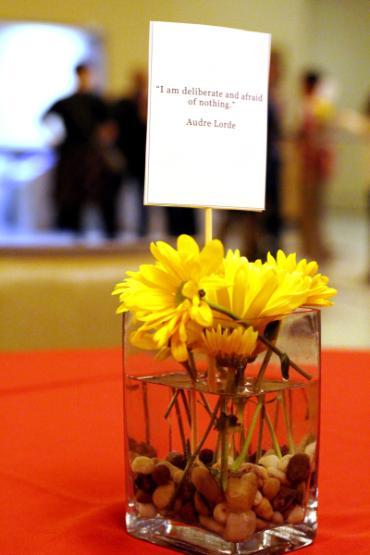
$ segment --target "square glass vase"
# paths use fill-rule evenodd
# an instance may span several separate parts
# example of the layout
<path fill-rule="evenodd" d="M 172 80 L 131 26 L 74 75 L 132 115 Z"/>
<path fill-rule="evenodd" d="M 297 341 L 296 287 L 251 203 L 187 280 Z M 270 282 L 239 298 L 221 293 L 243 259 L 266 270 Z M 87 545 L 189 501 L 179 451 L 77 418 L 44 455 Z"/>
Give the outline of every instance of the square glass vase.
<path fill-rule="evenodd" d="M 286 553 L 311 544 L 315 538 L 317 527 L 320 391 L 320 311 L 312 309 L 302 309 L 267 325 L 263 332 L 269 344 L 261 344 L 260 353 L 241 368 L 229 361 L 193 354 L 190 373 L 188 364 L 181 364 L 171 359 L 157 360 L 154 353 L 136 349 L 129 342 L 132 325 L 126 316 L 123 320 L 125 452 L 126 470 L 126 493 L 125 520 L 128 533 L 137 538 L 189 553 L 222 554 Z"/>

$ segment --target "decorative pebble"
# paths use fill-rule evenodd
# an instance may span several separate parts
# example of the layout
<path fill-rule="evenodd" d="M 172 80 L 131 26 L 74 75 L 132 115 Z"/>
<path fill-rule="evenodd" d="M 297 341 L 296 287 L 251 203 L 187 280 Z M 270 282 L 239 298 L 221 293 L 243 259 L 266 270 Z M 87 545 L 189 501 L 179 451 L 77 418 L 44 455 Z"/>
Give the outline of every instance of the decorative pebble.
<path fill-rule="evenodd" d="M 211 465 L 213 460 L 214 454 L 214 453 L 211 449 L 205 448 L 206 449 L 202 449 L 199 454 L 199 460 L 204 464 L 207 466 Z"/>
<path fill-rule="evenodd" d="M 215 507 L 213 511 L 213 516 L 214 520 L 218 522 L 220 524 L 225 524 L 227 519 L 227 513 L 228 515 L 226 503 L 222 502 L 223 503 L 218 503 Z"/>
<path fill-rule="evenodd" d="M 261 501 L 263 497 L 260 491 L 258 490 L 257 489 L 256 495 L 254 500 L 253 505 L 258 505 Z"/>
<path fill-rule="evenodd" d="M 191 480 L 198 492 L 202 494 L 207 500 L 213 503 L 217 503 L 222 500 L 222 493 L 220 488 L 217 482 L 210 472 L 206 467 L 198 466 L 192 469 Z"/>
<path fill-rule="evenodd" d="M 167 457 L 167 461 L 168 461 L 173 465 L 184 470 L 186 465 L 186 460 L 185 456 L 177 452 L 170 452 Z"/>
<path fill-rule="evenodd" d="M 187 478 L 182 485 L 181 487 L 181 491 L 180 492 L 182 501 L 185 502 L 193 499 L 196 490 L 194 486 Z"/>
<path fill-rule="evenodd" d="M 224 528 L 221 524 L 210 517 L 200 515 L 199 517 L 199 521 L 202 526 L 208 530 L 217 534 L 222 535 L 224 530 Z"/>
<path fill-rule="evenodd" d="M 286 474 L 277 468 L 271 466 L 267 468 L 268 474 L 270 477 L 274 477 L 278 479 L 281 482 L 285 482 L 286 480 Z"/>
<path fill-rule="evenodd" d="M 181 481 L 184 474 L 184 470 L 178 469 L 180 468 L 175 468 L 172 474 L 172 479 L 173 479 L 175 483 L 179 483 Z"/>
<path fill-rule="evenodd" d="M 302 482 L 296 486 L 296 500 L 298 504 L 303 504 L 305 497 L 307 487 L 306 482 Z"/>
<path fill-rule="evenodd" d="M 259 459 L 259 464 L 262 465 L 267 468 L 269 467 L 273 467 L 277 468 L 279 463 L 279 458 L 274 454 L 268 454 L 270 455 L 265 455 Z"/>
<path fill-rule="evenodd" d="M 308 455 L 304 453 L 296 453 L 290 460 L 287 467 L 287 477 L 290 482 L 295 483 L 305 481 L 308 477 L 310 470 L 310 459 Z"/>
<path fill-rule="evenodd" d="M 267 498 L 263 497 L 259 505 L 254 508 L 254 510 L 257 516 L 262 518 L 266 520 L 270 520 L 272 517 L 274 512 L 272 506 L 270 502 Z"/>
<path fill-rule="evenodd" d="M 154 471 L 155 466 L 152 459 L 148 457 L 144 456 L 138 456 L 132 461 L 131 466 L 132 471 L 136 473 L 146 474 L 150 474 Z"/>
<path fill-rule="evenodd" d="M 151 503 L 152 501 L 152 495 L 149 493 L 141 490 L 137 490 L 135 494 L 135 498 L 137 502 L 144 504 Z"/>
<path fill-rule="evenodd" d="M 150 474 L 138 474 L 134 482 L 135 488 L 149 493 L 152 493 L 156 487 L 157 486 L 152 477 Z"/>
<path fill-rule="evenodd" d="M 279 461 L 278 465 L 278 469 L 284 472 L 286 472 L 287 467 L 289 462 L 293 455 L 291 454 L 285 454 Z"/>
<path fill-rule="evenodd" d="M 198 520 L 198 516 L 194 507 L 193 503 L 189 502 L 186 502 L 181 508 L 179 512 L 181 518 L 186 522 L 193 523 L 197 521 Z"/>
<path fill-rule="evenodd" d="M 268 477 L 268 473 L 265 467 L 256 464 L 250 463 L 243 463 L 240 467 L 241 471 L 246 473 L 249 472 L 253 472 L 260 478 L 264 480 Z"/>
<path fill-rule="evenodd" d="M 169 469 L 166 465 L 162 464 L 158 464 L 154 469 L 152 473 L 152 477 L 154 481 L 155 481 L 157 485 L 162 485 L 166 484 L 170 481 L 171 477 L 171 473 Z"/>
<path fill-rule="evenodd" d="M 269 523 L 259 518 L 256 518 L 256 530 L 260 531 L 264 530 L 269 527 Z"/>
<path fill-rule="evenodd" d="M 315 458 L 316 448 L 316 441 L 309 443 L 305 448 L 304 452 L 309 456 L 311 464 L 312 463 L 313 463 Z"/>
<path fill-rule="evenodd" d="M 291 507 L 295 501 L 296 497 L 296 490 L 282 485 L 277 495 L 272 502 L 273 507 L 276 511 L 283 512 Z"/>
<path fill-rule="evenodd" d="M 263 495 L 268 499 L 270 500 L 274 498 L 277 494 L 280 488 L 281 484 L 280 480 L 277 478 L 273 477 L 269 477 L 264 483 L 262 491 L 263 491 Z"/>
<path fill-rule="evenodd" d="M 173 482 L 169 482 L 168 484 L 162 485 L 157 487 L 153 494 L 152 499 L 155 506 L 159 509 L 163 509 L 167 507 L 172 497 L 175 490 L 175 486 Z"/>
<path fill-rule="evenodd" d="M 157 515 L 157 511 L 153 504 L 149 503 L 137 503 L 137 510 L 140 517 L 145 518 L 153 518 Z"/>
<path fill-rule="evenodd" d="M 273 516 L 272 514 L 272 519 L 271 519 L 273 523 L 278 524 L 283 524 L 284 522 L 284 518 L 282 514 L 278 511 L 274 511 Z"/>
<path fill-rule="evenodd" d="M 249 472 L 251 473 L 243 474 L 240 478 L 234 477 L 230 477 L 228 481 L 227 488 L 225 494 L 227 505 L 230 511 L 235 513 L 248 511 L 252 508 L 255 498 L 257 492 L 258 482 L 255 472 Z"/>
<path fill-rule="evenodd" d="M 296 505 L 289 513 L 287 520 L 288 523 L 293 524 L 298 524 L 304 521 L 305 511 L 302 506 Z"/>
<path fill-rule="evenodd" d="M 194 499 L 194 505 L 196 510 L 200 515 L 205 516 L 209 516 L 210 512 L 207 504 L 201 495 L 197 492 L 195 492 Z"/>
<path fill-rule="evenodd" d="M 229 513 L 228 515 L 224 532 L 224 539 L 227 541 L 236 542 L 240 542 L 244 541 L 248 538 L 255 532 L 256 528 L 256 514 L 252 511 L 246 511 L 248 512 L 236 513 Z"/>
<path fill-rule="evenodd" d="M 152 447 L 149 443 L 143 442 L 137 444 L 136 449 L 136 450 L 139 454 L 140 455 L 144 455 L 150 458 L 156 457 L 157 456 L 157 452 L 154 447 Z"/>

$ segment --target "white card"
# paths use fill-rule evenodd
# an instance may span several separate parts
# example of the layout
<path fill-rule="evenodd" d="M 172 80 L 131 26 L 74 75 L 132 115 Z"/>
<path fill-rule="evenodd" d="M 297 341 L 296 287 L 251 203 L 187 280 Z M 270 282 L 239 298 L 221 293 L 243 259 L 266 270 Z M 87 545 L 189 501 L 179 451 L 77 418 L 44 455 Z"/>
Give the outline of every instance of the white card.
<path fill-rule="evenodd" d="M 258 210 L 264 210 L 265 193 L 268 83 L 270 44 L 270 35 L 227 28 L 179 23 L 150 22 L 150 33 L 148 122 L 144 203 L 150 205 L 165 205 Z"/>

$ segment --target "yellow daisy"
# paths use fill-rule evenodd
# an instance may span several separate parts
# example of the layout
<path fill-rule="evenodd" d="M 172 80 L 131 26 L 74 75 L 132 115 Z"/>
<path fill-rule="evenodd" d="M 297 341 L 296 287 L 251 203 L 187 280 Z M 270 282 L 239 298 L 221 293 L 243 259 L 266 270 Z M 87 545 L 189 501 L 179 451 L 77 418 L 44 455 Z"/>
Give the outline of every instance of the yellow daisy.
<path fill-rule="evenodd" d="M 281 249 L 277 253 L 276 259 L 269 253 L 265 264 L 270 267 L 274 268 L 281 274 L 289 273 L 291 274 L 298 273 L 308 277 L 307 284 L 308 287 L 306 297 L 301 305 L 316 306 L 328 306 L 332 305 L 331 298 L 336 295 L 337 291 L 327 285 L 329 281 L 328 277 L 318 273 L 318 265 L 316 261 L 307 262 L 307 259 L 301 259 L 297 264 L 295 252 L 287 256 Z"/>
<path fill-rule="evenodd" d="M 154 264 L 141 265 L 138 272 L 127 272 L 128 277 L 124 281 L 117 284 L 112 294 L 119 294 L 120 304 L 117 313 L 129 311 L 134 313 L 137 321 L 141 324 L 131 337 L 133 343 L 143 348 L 156 348 L 162 350 L 170 348 L 172 356 L 179 361 L 185 361 L 188 357 L 187 343 L 189 322 L 193 321 L 205 328 L 213 323 L 213 312 L 203 298 L 209 290 L 225 287 L 225 280 L 221 275 L 224 252 L 222 242 L 213 239 L 201 250 L 194 239 L 186 235 L 181 235 L 177 240 L 177 249 L 162 241 L 151 244 L 151 252 L 156 260 Z"/>
<path fill-rule="evenodd" d="M 237 368 L 242 366 L 243 368 L 254 351 L 256 346 L 258 336 L 258 332 L 254 330 L 251 326 L 246 329 L 240 326 L 233 329 L 223 329 L 219 323 L 216 329 L 208 329 L 203 332 L 203 348 L 210 356 L 214 357 L 218 364 L 224 366 Z"/>
<path fill-rule="evenodd" d="M 224 274 L 232 284 L 228 289 L 213 290 L 208 293 L 207 299 L 213 307 L 220 306 L 239 320 L 261 324 L 268 319 L 290 313 L 299 306 L 306 299 L 309 284 L 308 277 L 299 272 L 279 272 L 274 268 L 259 261 L 252 263 L 237 253 L 228 252 L 224 262 Z"/>

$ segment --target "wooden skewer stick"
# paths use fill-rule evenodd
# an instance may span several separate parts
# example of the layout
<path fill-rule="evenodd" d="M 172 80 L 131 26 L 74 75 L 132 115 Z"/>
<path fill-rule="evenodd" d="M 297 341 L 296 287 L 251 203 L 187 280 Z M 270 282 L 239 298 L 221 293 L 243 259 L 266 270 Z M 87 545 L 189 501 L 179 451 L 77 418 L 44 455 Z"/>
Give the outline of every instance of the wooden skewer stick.
<path fill-rule="evenodd" d="M 212 240 L 213 236 L 213 213 L 212 208 L 205 208 L 205 225 L 204 232 L 205 240 L 205 244 Z"/>

